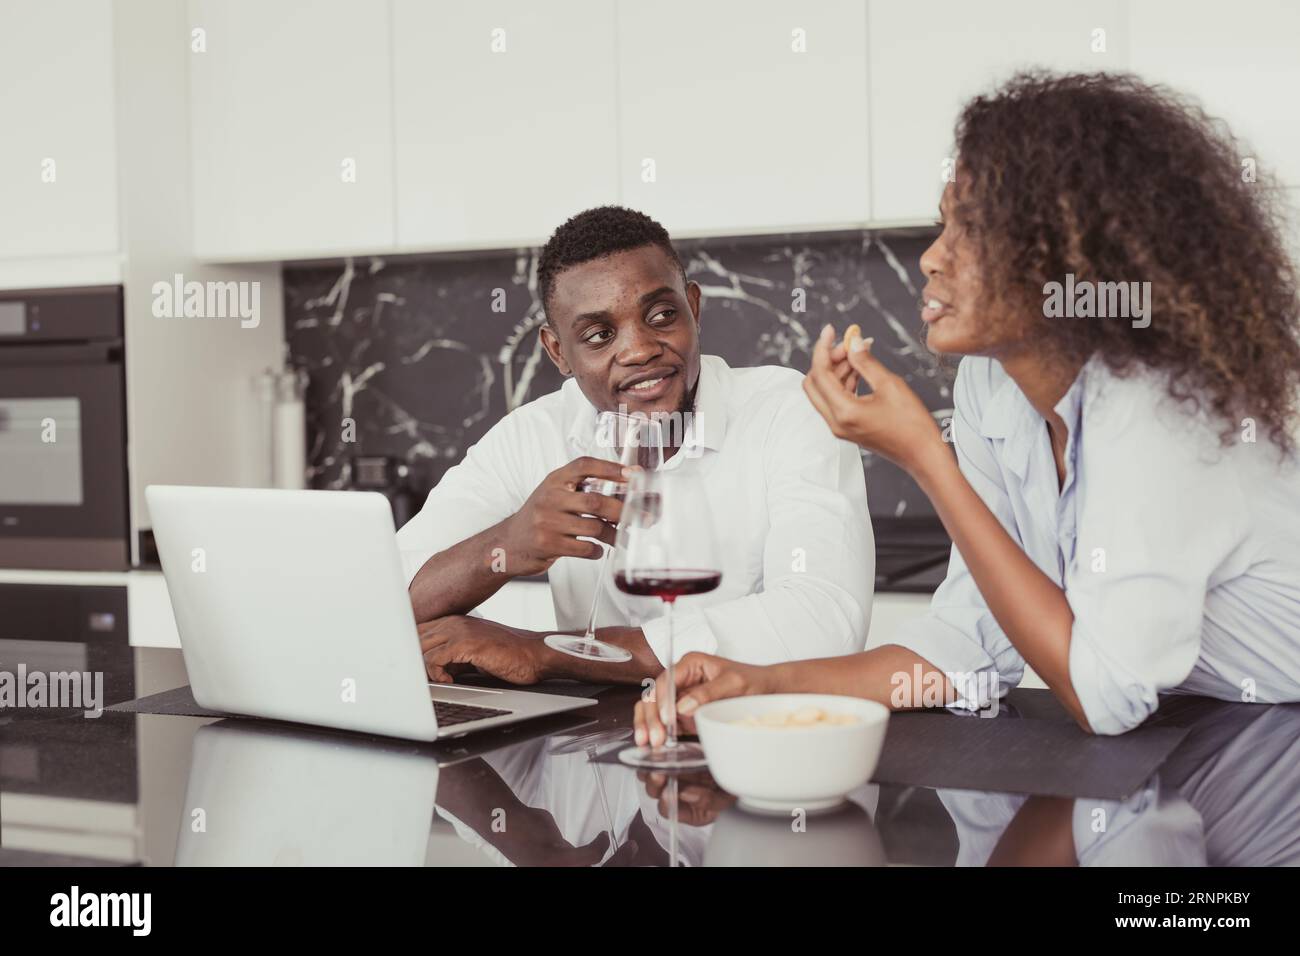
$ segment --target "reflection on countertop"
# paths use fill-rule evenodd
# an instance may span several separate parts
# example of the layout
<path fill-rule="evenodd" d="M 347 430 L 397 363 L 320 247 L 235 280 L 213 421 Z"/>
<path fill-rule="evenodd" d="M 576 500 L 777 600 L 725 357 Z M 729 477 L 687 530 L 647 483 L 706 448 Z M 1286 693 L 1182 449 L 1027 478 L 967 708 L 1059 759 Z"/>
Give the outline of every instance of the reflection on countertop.
<path fill-rule="evenodd" d="M 744 810 L 703 771 L 674 777 L 636 771 L 608 758 L 628 739 L 633 688 L 607 688 L 591 712 L 432 745 L 349 734 L 269 721 L 106 712 L 100 718 L 62 717 L 9 723 L 0 730 L 0 864 L 60 863 L 75 859 L 156 865 L 511 865 L 596 866 L 1132 864 L 1269 865 L 1300 863 L 1300 705 L 1246 705 L 1175 698 L 1157 713 L 1161 723 L 1187 729 L 1187 736 L 1146 785 L 1126 800 L 1109 801 L 867 784 L 838 809 L 821 815 L 758 816 Z M 1044 715 L 1055 712 L 1044 697 L 1021 697 Z"/>

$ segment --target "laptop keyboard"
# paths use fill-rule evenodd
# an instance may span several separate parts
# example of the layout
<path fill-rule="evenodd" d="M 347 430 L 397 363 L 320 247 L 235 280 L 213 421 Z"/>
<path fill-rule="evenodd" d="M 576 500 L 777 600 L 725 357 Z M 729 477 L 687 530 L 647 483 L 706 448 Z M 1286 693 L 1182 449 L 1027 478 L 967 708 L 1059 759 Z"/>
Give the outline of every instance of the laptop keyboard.
<path fill-rule="evenodd" d="M 510 714 L 512 711 L 488 707 L 434 700 L 433 706 L 437 724 L 442 727 Z"/>

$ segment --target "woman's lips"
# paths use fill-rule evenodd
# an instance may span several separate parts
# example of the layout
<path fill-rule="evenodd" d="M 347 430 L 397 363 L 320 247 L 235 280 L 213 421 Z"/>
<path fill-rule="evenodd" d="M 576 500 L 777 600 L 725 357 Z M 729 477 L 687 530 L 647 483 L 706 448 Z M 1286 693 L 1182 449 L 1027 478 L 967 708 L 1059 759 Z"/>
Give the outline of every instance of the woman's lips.
<path fill-rule="evenodd" d="M 949 312 L 950 308 L 948 304 L 934 298 L 929 298 L 922 301 L 921 319 L 927 323 L 932 323 L 941 318 Z"/>
<path fill-rule="evenodd" d="M 638 401 L 652 401 L 664 397 L 672 387 L 672 381 L 677 373 L 673 372 L 667 372 L 660 377 L 650 379 L 619 389 L 620 395 L 629 397 Z"/>

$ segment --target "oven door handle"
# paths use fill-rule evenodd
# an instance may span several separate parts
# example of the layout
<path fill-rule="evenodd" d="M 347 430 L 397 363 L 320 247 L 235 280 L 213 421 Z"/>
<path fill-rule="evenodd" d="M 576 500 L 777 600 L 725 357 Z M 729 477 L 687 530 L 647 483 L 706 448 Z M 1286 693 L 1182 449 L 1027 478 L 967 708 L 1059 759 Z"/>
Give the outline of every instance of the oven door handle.
<path fill-rule="evenodd" d="M 0 347 L 0 368 L 64 365 L 102 365 L 122 362 L 123 344 L 121 340 L 107 340 L 72 344 L 56 343 L 37 345 L 9 345 Z"/>

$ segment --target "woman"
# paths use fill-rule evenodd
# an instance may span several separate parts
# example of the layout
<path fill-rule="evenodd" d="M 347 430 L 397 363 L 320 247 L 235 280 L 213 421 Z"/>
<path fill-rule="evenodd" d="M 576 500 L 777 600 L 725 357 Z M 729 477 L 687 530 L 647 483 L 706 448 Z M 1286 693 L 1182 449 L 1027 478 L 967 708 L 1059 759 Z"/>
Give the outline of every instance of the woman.
<path fill-rule="evenodd" d="M 829 326 L 818 341 L 804 390 L 836 435 L 899 463 L 928 495 L 954 542 L 949 570 L 927 616 L 908 623 L 887 645 L 847 657 L 754 667 L 692 653 L 678 662 L 679 714 L 686 719 L 706 700 L 753 693 L 830 692 L 873 698 L 896 708 L 943 705 L 982 710 L 1019 682 L 1027 661 L 1085 731 L 1123 733 L 1151 715 L 1163 690 L 1266 702 L 1300 700 L 1300 470 L 1294 436 L 1300 380 L 1300 301 L 1269 187 L 1244 175 L 1239 152 L 1199 111 L 1128 76 L 1026 76 L 966 106 L 957 128 L 958 172 L 941 200 L 942 233 L 920 259 L 927 281 L 921 306 L 930 349 L 963 357 L 954 388 L 953 453 L 917 396 L 870 354 L 869 341 L 835 346 Z M 643 702 L 635 715 L 639 741 L 659 742 L 665 714 Z M 856 395 L 859 376 L 871 392 Z"/>

